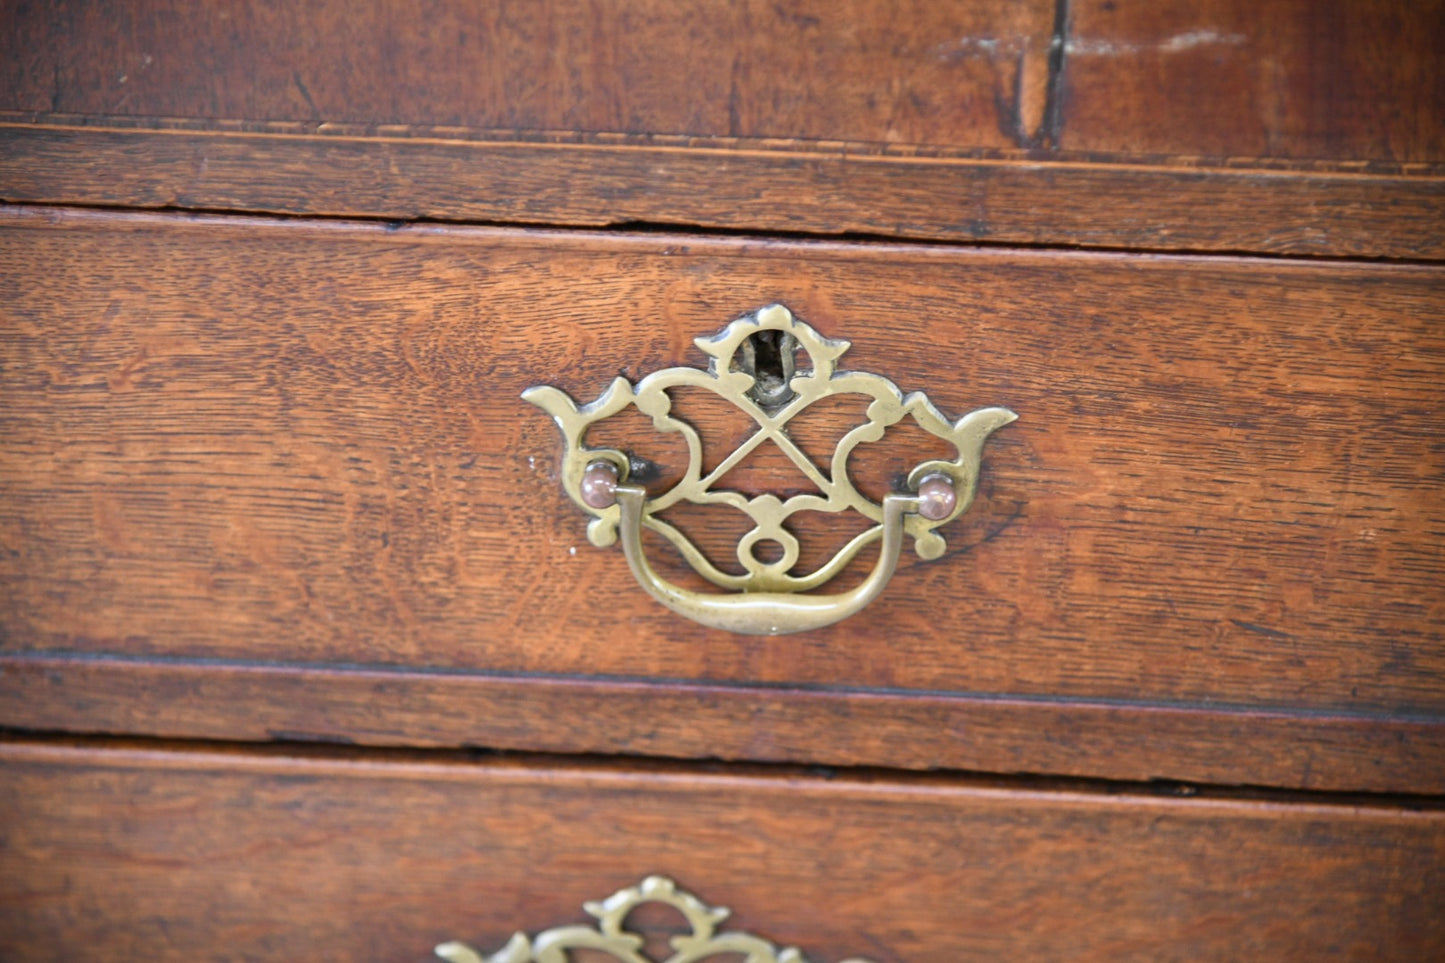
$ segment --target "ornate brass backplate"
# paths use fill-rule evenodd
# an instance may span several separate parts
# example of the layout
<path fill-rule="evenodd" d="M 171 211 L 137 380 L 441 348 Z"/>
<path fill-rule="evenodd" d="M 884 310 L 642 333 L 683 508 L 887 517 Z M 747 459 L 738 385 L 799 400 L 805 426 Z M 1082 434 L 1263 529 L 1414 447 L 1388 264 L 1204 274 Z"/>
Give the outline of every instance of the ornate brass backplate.
<path fill-rule="evenodd" d="M 623 889 L 604 900 L 584 904 L 584 909 L 598 921 L 594 926 L 574 925 L 555 927 L 530 938 L 523 932 L 516 933 L 504 948 L 486 957 L 460 942 L 451 942 L 436 946 L 436 955 L 453 963 L 570 963 L 570 951 L 586 949 L 602 951 L 624 963 L 655 963 L 642 953 L 644 937 L 624 929 L 627 916 L 642 903 L 659 903 L 672 907 L 683 916 L 691 932 L 670 939 L 673 955 L 660 963 L 701 963 L 722 953 L 744 955 L 748 963 L 807 963 L 797 948 L 780 949 L 765 939 L 742 932 L 717 932 L 716 927 L 730 915 L 729 909 L 709 906 L 690 893 L 680 889 L 667 877 L 649 876 L 637 886 Z M 869 963 L 862 958 L 853 958 L 840 963 Z"/>
<path fill-rule="evenodd" d="M 936 529 L 968 509 L 976 491 L 983 443 L 992 432 L 1016 419 L 1014 412 L 996 407 L 977 409 L 952 422 L 943 416 L 923 392 L 903 393 L 891 380 L 872 373 L 838 370 L 837 361 L 850 343 L 824 337 L 779 304 L 732 321 L 715 336 L 694 341 L 711 360 L 707 370 L 677 366 L 648 374 L 635 385 L 620 376 L 594 401 L 581 407 L 566 393 L 552 386 L 529 387 L 522 397 L 552 415 L 565 439 L 562 486 L 575 503 L 593 516 L 587 528 L 590 541 L 601 548 L 621 539 L 630 568 L 642 587 L 664 606 L 706 625 L 743 634 L 781 634 L 823 627 L 855 613 L 875 598 L 893 575 L 905 536 L 912 536 L 919 557 L 937 559 L 946 546 Z M 588 429 L 631 405 L 650 417 L 657 431 L 681 434 L 690 456 L 681 481 L 653 498 L 639 485 L 627 484 L 633 462 L 626 451 L 585 446 Z M 858 490 L 849 476 L 849 457 L 859 444 L 880 440 L 888 427 L 906 418 L 954 447 L 956 459 L 920 461 L 907 475 L 908 490 L 873 501 Z M 755 421 L 757 430 L 705 475 L 701 438 L 694 427 L 672 414 L 669 389 L 701 387 L 738 407 Z M 684 533 L 657 514 L 684 500 L 699 504 L 727 504 L 745 513 L 755 525 L 738 543 L 737 558 L 744 572 L 732 575 L 717 568 Z M 842 436 L 825 471 L 816 464 L 787 436 L 788 421 L 821 399 L 850 394 L 869 398 L 865 420 Z M 765 441 L 773 441 L 816 487 L 818 494 L 795 495 L 784 501 L 769 493 L 752 497 L 714 486 Z M 799 511 L 841 512 L 853 509 L 874 523 L 813 572 L 794 573 L 800 544 L 786 522 Z M 715 594 L 693 592 L 662 579 L 645 558 L 640 534 L 645 527 L 665 537 L 701 576 L 726 592 Z M 863 548 L 881 539 L 880 555 L 870 575 L 851 591 L 824 595 L 806 594 L 838 575 Z M 763 540 L 782 545 L 781 558 L 761 560 L 752 551 Z M 798 352 L 807 355 L 808 365 L 798 364 Z"/>

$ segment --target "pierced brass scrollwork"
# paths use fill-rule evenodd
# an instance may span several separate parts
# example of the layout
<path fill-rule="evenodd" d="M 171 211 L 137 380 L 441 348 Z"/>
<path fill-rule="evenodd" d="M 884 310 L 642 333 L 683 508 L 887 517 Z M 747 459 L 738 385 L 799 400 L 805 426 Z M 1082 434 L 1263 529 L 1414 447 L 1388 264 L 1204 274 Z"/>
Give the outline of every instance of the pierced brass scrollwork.
<path fill-rule="evenodd" d="M 904 394 L 893 382 L 877 374 L 836 369 L 850 343 L 826 338 L 779 304 L 731 322 L 717 335 L 694 342 L 711 359 L 707 370 L 676 366 L 647 375 L 635 385 L 620 376 L 594 401 L 581 407 L 566 393 L 552 386 L 532 386 L 521 396 L 550 414 L 563 433 L 566 449 L 561 473 L 563 488 L 591 517 L 588 539 L 601 548 L 620 540 L 630 568 L 642 587 L 661 604 L 704 625 L 742 634 L 782 634 L 824 627 L 855 613 L 877 597 L 895 571 L 905 536 L 911 536 L 921 559 L 939 558 L 946 544 L 936 529 L 968 509 L 976 491 L 983 443 L 993 431 L 1017 419 L 1014 413 L 998 406 L 975 410 L 954 421 L 947 420 L 921 391 Z M 632 463 L 627 451 L 585 447 L 588 428 L 631 405 L 652 418 L 655 429 L 683 436 L 690 457 L 681 481 L 655 498 L 628 479 Z M 849 457 L 859 444 L 880 440 L 888 427 L 906 418 L 954 447 L 956 459 L 921 461 L 907 475 L 908 491 L 889 494 L 877 503 L 860 492 L 849 477 Z M 704 476 L 701 438 L 693 426 L 671 414 L 670 388 L 704 388 L 738 407 L 755 421 L 757 430 Z M 726 504 L 744 512 L 755 525 L 738 543 L 737 556 L 744 572 L 733 574 L 718 569 L 683 532 L 657 514 L 684 500 L 699 504 Z M 870 399 L 865 420 L 842 436 L 825 471 L 815 464 L 787 435 L 788 421 L 820 399 L 852 393 Z M 765 441 L 774 442 L 819 490 L 781 500 L 771 493 L 750 497 L 714 485 Z M 841 512 L 853 509 L 874 523 L 812 572 L 794 574 L 800 544 L 786 522 L 799 511 Z M 704 579 L 727 591 L 715 594 L 692 592 L 661 577 L 644 556 L 641 532 L 645 528 L 662 535 Z M 805 595 L 837 576 L 864 547 L 881 540 L 880 555 L 871 573 L 850 592 Z M 759 559 L 752 548 L 765 540 L 783 546 L 779 559 Z M 807 354 L 809 365 L 797 364 L 799 351 Z"/>
<path fill-rule="evenodd" d="M 742 932 L 717 932 L 715 928 L 731 914 L 727 908 L 708 906 L 692 894 L 677 888 L 671 879 L 652 875 L 636 886 L 623 889 L 602 901 L 584 903 L 584 909 L 598 921 L 595 926 L 571 925 L 549 929 L 532 938 L 518 931 L 504 948 L 486 957 L 462 943 L 450 942 L 436 947 L 436 955 L 452 963 L 567 963 L 573 950 L 599 950 L 625 963 L 652 963 L 642 952 L 644 938 L 623 928 L 628 914 L 644 903 L 662 903 L 680 912 L 692 932 L 671 938 L 672 956 L 660 963 L 700 963 L 720 954 L 744 954 L 748 963 L 807 963 L 796 948 L 779 949 L 766 939 Z M 862 958 L 853 958 L 840 963 L 869 963 Z"/>

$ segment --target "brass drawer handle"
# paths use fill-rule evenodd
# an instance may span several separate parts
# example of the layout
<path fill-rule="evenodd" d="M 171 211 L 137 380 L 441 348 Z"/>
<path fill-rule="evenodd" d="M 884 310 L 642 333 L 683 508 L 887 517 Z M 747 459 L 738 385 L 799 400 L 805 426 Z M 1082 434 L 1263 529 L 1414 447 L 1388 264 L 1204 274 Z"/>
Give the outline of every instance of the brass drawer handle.
<path fill-rule="evenodd" d="M 904 395 L 893 382 L 877 374 L 836 370 L 836 360 L 850 347 L 847 341 L 827 339 L 779 304 L 733 321 L 715 336 L 694 342 L 712 359 L 708 370 L 677 366 L 653 372 L 634 385 L 620 376 L 592 403 L 579 407 L 568 394 L 552 386 L 532 386 L 521 396 L 553 416 L 565 439 L 562 484 L 573 501 L 593 516 L 588 526 L 589 541 L 602 548 L 620 539 L 631 570 L 645 590 L 663 605 L 702 624 L 740 634 L 783 634 L 824 627 L 859 611 L 880 593 L 895 570 L 905 535 L 912 535 L 920 558 L 937 559 L 946 547 L 936 529 L 968 509 L 976 491 L 983 443 L 992 432 L 1016 419 L 1014 412 L 996 407 L 978 409 L 951 423 L 921 391 Z M 631 405 L 652 418 L 657 431 L 681 433 L 689 450 L 689 463 L 681 481 L 652 499 L 640 485 L 627 484 L 633 460 L 618 449 L 584 447 L 588 428 Z M 907 474 L 908 492 L 891 494 L 876 502 L 859 492 L 848 476 L 848 458 L 859 444 L 880 439 L 887 428 L 906 417 L 955 448 L 956 459 L 922 461 Z M 701 439 L 695 427 L 672 415 L 669 388 L 703 388 L 727 400 L 752 417 L 759 429 L 704 476 Z M 740 539 L 736 553 L 744 574 L 730 574 L 714 566 L 685 534 L 657 514 L 684 500 L 692 503 L 729 505 L 746 513 L 755 526 Z M 819 400 L 848 393 L 870 398 L 865 421 L 846 433 L 835 448 L 826 474 L 787 437 L 787 421 Z M 713 485 L 767 439 L 773 441 L 819 490 L 781 500 L 770 493 L 752 498 Z M 813 572 L 794 576 L 800 545 L 785 523 L 798 511 L 840 512 L 853 509 L 874 523 Z M 641 534 L 645 527 L 665 537 L 703 578 L 728 591 L 725 595 L 694 592 L 662 579 L 644 557 Z M 881 539 L 880 556 L 872 573 L 852 591 L 829 595 L 802 595 L 829 582 L 865 547 Z M 761 541 L 781 545 L 780 557 L 762 560 L 753 550 Z M 806 352 L 812 369 L 798 370 L 797 352 Z"/>
<path fill-rule="evenodd" d="M 743 954 L 750 963 L 806 963 L 797 948 L 778 949 L 774 944 L 760 937 L 743 932 L 716 932 L 717 926 L 731 914 L 725 907 L 711 907 L 664 876 L 649 876 L 636 886 L 623 889 L 604 900 L 584 903 L 584 909 L 598 921 L 594 926 L 571 925 L 553 928 L 530 938 L 523 932 L 516 933 L 504 948 L 486 958 L 464 943 L 450 942 L 435 947 L 436 955 L 452 963 L 561 963 L 572 958 L 568 951 L 586 949 L 603 951 L 621 961 L 642 962 L 651 958 L 642 955 L 645 938 L 624 929 L 628 915 L 643 903 L 661 903 L 681 913 L 692 932 L 670 939 L 674 955 L 661 963 L 686 963 L 705 960 L 721 954 Z M 862 958 L 853 958 L 840 963 L 870 963 Z"/>
<path fill-rule="evenodd" d="M 637 487 L 617 486 L 616 493 L 621 509 L 621 542 L 632 573 L 650 596 L 671 610 L 707 626 L 741 634 L 786 634 L 824 627 L 856 613 L 879 595 L 894 573 L 903 541 L 903 519 L 905 512 L 917 512 L 919 499 L 915 496 L 886 495 L 883 506 L 882 545 L 874 569 L 865 580 L 849 592 L 827 595 L 759 591 L 730 594 L 707 594 L 691 592 L 665 580 L 654 571 L 645 558 L 641 542 L 641 530 L 644 517 L 646 490 Z"/>

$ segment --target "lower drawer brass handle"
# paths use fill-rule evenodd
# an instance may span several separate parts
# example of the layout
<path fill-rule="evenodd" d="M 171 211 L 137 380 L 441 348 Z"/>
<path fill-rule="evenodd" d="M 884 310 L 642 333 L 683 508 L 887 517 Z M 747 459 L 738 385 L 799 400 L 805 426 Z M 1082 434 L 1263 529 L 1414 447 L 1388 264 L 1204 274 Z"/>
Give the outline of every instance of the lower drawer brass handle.
<path fill-rule="evenodd" d="M 667 608 L 709 627 L 741 634 L 786 634 L 824 627 L 856 613 L 878 596 L 895 572 L 903 540 L 903 519 L 905 512 L 917 511 L 919 500 L 916 496 L 889 495 L 884 498 L 881 554 L 868 578 L 848 592 L 826 595 L 763 591 L 728 594 L 707 594 L 688 591 L 665 580 L 654 571 L 644 556 L 641 533 L 645 509 L 645 489 L 621 485 L 615 490 L 621 509 L 621 540 L 631 571 L 647 593 Z"/>
<path fill-rule="evenodd" d="M 620 539 L 631 570 L 644 589 L 661 604 L 704 625 L 741 634 L 784 634 L 823 627 L 852 615 L 877 597 L 894 573 L 906 534 L 913 536 L 917 555 L 928 560 L 941 556 L 945 542 L 935 529 L 967 510 L 976 493 L 983 443 L 992 432 L 1016 419 L 1014 412 L 996 407 L 978 409 L 950 422 L 921 391 L 904 395 L 890 380 L 872 373 L 836 370 L 836 361 L 850 345 L 846 341 L 826 339 L 778 304 L 734 321 L 713 337 L 694 342 L 713 360 L 707 370 L 679 366 L 654 372 L 634 384 L 619 376 L 595 402 L 579 407 L 568 394 L 552 386 L 530 387 L 522 397 L 552 415 L 565 439 L 562 485 L 574 502 L 594 517 L 588 525 L 589 541 L 602 548 Z M 642 485 L 627 483 L 635 461 L 626 451 L 584 446 L 589 428 L 631 405 L 650 417 L 657 431 L 682 434 L 690 457 L 681 481 L 652 498 Z M 852 485 L 848 459 L 858 445 L 879 440 L 887 428 L 906 418 L 954 447 L 956 458 L 922 461 L 907 474 L 908 490 L 871 500 Z M 758 428 L 735 450 L 704 474 L 701 437 L 692 424 L 672 414 L 670 388 L 704 388 L 750 415 Z M 680 529 L 658 515 L 681 501 L 732 506 L 754 523 L 736 546 L 742 575 L 721 571 Z M 787 422 L 820 399 L 857 394 L 868 400 L 866 419 L 843 434 L 825 471 L 813 462 L 787 435 Z M 772 440 L 818 489 L 782 500 L 770 493 L 751 497 L 715 485 L 763 442 Z M 786 522 L 799 511 L 840 512 L 852 509 L 874 523 L 811 573 L 793 574 L 799 555 L 799 541 Z M 698 574 L 727 593 L 697 593 L 661 578 L 643 554 L 642 530 L 655 531 L 674 546 Z M 807 594 L 837 576 L 862 549 L 879 540 L 882 545 L 873 570 L 855 589 L 829 595 Z M 776 558 L 760 558 L 755 550 L 764 541 L 781 547 Z M 799 370 L 798 352 L 806 353 L 811 367 Z"/>
<path fill-rule="evenodd" d="M 649 876 L 638 885 L 623 889 L 604 900 L 585 903 L 584 909 L 598 921 L 593 926 L 567 925 L 544 931 L 532 939 L 520 931 L 500 950 L 486 958 L 468 945 L 455 941 L 436 946 L 435 954 L 451 963 L 566 963 L 574 950 L 598 950 L 620 961 L 644 963 L 652 958 L 643 955 L 645 938 L 625 928 L 628 916 L 641 904 L 658 903 L 671 907 L 683 916 L 690 932 L 670 938 L 674 954 L 660 963 L 698 963 L 723 954 L 745 956 L 748 963 L 807 963 L 797 948 L 778 949 L 772 942 L 745 932 L 717 932 L 717 926 L 731 914 L 727 908 L 710 906 L 665 877 Z M 853 958 L 840 963 L 870 963 L 862 958 Z"/>

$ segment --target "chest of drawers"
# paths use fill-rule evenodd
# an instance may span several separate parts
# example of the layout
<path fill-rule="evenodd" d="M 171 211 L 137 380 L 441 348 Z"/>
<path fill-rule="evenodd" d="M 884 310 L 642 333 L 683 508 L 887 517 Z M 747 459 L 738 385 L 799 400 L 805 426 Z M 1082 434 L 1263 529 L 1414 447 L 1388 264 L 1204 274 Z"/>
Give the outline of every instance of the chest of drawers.
<path fill-rule="evenodd" d="M 9 10 L 0 123 L 0 578 L 1 940 L 7 958 L 423 959 L 448 939 L 499 951 L 511 936 L 593 921 L 582 905 L 661 877 L 732 913 L 725 923 L 819 960 L 1432 958 L 1444 950 L 1445 623 L 1441 404 L 1445 372 L 1441 84 L 1428 5 L 853 4 L 354 5 L 152 4 L 119 11 L 81 3 Z M 931 562 L 907 551 L 882 596 L 837 625 L 792 635 L 737 635 L 691 623 L 647 598 L 617 549 L 588 544 L 585 515 L 566 495 L 557 427 L 521 394 L 542 383 L 584 400 L 668 366 L 707 368 L 698 340 L 772 303 L 848 347 L 839 363 L 923 392 L 948 418 L 996 404 L 1019 416 L 988 439 L 976 499 Z M 666 490 L 689 460 L 683 439 L 637 414 L 587 438 L 628 452 L 653 490 Z M 899 489 L 933 441 L 901 422 L 846 462 L 870 498 Z M 807 490 L 795 464 L 762 447 L 728 481 L 749 495 Z M 840 405 L 789 425 L 789 436 L 820 468 L 857 412 Z M 677 397 L 716 466 L 756 425 Z M 626 919 L 658 958 L 694 924 L 652 903 Z M 721 511 L 687 519 L 705 552 L 721 558 L 747 529 Z M 828 516 L 797 527 L 831 546 L 852 536 Z M 682 579 L 665 543 L 648 539 L 657 566 Z"/>

